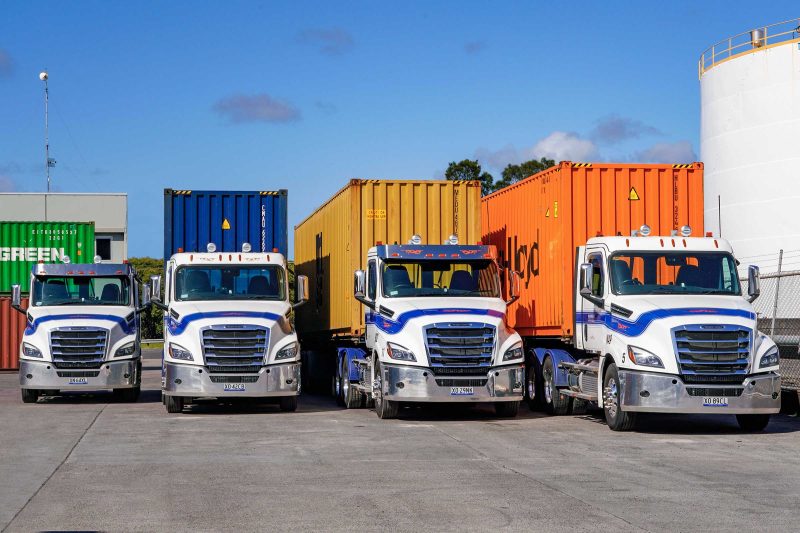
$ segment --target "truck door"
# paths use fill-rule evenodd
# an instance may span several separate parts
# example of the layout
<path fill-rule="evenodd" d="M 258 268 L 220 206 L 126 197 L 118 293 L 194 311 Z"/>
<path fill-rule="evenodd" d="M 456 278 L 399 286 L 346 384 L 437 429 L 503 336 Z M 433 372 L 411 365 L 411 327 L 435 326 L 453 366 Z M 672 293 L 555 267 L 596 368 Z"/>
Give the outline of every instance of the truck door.
<path fill-rule="evenodd" d="M 375 320 L 378 313 L 377 309 L 373 310 L 365 306 L 366 319 L 365 322 L 365 340 L 368 347 L 373 348 L 376 341 L 376 333 Z M 374 303 L 377 295 L 377 264 L 375 259 L 368 260 L 367 277 L 367 298 Z"/>
<path fill-rule="evenodd" d="M 592 352 L 602 352 L 604 345 L 604 310 L 585 298 L 579 297 L 581 308 L 581 325 L 584 343 L 584 350 Z M 587 249 L 585 262 L 592 264 L 592 295 L 600 298 L 606 298 L 606 278 L 604 252 L 600 249 Z"/>

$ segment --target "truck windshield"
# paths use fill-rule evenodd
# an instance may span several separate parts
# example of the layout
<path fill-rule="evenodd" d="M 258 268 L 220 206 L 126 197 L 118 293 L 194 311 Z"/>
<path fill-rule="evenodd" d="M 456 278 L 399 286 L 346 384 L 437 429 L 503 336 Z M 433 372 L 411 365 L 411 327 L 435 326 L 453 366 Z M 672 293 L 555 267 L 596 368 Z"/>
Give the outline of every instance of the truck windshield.
<path fill-rule="evenodd" d="M 218 266 L 182 266 L 175 273 L 175 299 L 179 301 L 220 300 L 285 300 L 285 281 L 283 269 L 276 265 L 222 265 Z"/>
<path fill-rule="evenodd" d="M 500 297 L 498 270 L 492 260 L 455 262 L 439 261 L 396 261 L 387 262 L 382 265 L 382 275 L 383 295 L 388 298 L 403 297 L 469 296 L 492 297 Z"/>
<path fill-rule="evenodd" d="M 646 294 L 708 294 L 741 295 L 735 260 L 729 253 L 699 252 L 627 252 L 612 255 L 609 261 L 609 268 L 612 291 L 617 295 Z"/>
<path fill-rule="evenodd" d="M 130 301 L 129 281 L 128 277 L 91 277 L 87 276 L 69 277 L 45 276 L 47 277 L 35 277 L 32 290 L 33 306 L 83 305 L 109 305 L 128 306 Z"/>

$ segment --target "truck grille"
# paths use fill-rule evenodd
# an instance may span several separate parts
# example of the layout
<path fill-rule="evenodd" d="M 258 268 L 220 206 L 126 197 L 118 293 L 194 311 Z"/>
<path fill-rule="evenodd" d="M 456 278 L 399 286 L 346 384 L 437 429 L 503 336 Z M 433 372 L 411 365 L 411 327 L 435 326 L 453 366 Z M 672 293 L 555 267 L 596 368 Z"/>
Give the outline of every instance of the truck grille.
<path fill-rule="evenodd" d="M 708 388 L 696 387 L 687 387 L 687 393 L 691 396 L 715 396 L 736 397 L 740 397 L 742 394 L 744 389 L 740 387 Z"/>
<path fill-rule="evenodd" d="M 442 386 L 444 387 L 449 386 L 453 387 L 460 386 L 464 386 L 481 387 L 486 385 L 488 381 L 488 378 L 460 379 L 435 378 L 437 379 L 435 381 L 438 386 Z"/>
<path fill-rule="evenodd" d="M 202 330 L 202 347 L 206 365 L 211 373 L 257 373 L 263 365 L 269 336 L 266 328 L 249 326 L 230 325 L 228 326 L 212 326 Z"/>
<path fill-rule="evenodd" d="M 86 327 L 65 327 L 52 330 L 50 334 L 50 347 L 54 366 L 58 368 L 81 369 L 93 369 L 100 368 L 105 358 L 108 336 L 108 330 L 100 328 Z"/>
<path fill-rule="evenodd" d="M 738 326 L 712 325 L 691 325 L 673 329 L 675 348 L 682 374 L 686 383 L 741 383 L 747 375 L 752 335 L 750 329 Z"/>
<path fill-rule="evenodd" d="M 458 367 L 465 369 L 464 373 L 474 370 L 486 369 L 490 367 L 494 345 L 495 329 L 493 325 L 482 323 L 437 323 L 426 327 L 426 337 L 429 360 L 434 373 L 440 373 L 439 369 L 443 369 L 442 374 L 451 374 L 450 368 Z M 462 372 L 451 371 L 461 374 Z"/>

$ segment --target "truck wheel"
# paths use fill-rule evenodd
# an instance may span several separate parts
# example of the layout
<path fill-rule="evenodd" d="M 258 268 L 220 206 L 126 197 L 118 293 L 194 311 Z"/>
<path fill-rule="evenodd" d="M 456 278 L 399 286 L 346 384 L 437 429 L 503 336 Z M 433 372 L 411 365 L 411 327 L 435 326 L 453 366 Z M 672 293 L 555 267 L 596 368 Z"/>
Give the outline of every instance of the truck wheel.
<path fill-rule="evenodd" d="M 389 419 L 397 417 L 399 410 L 399 402 L 387 400 L 383 399 L 381 378 L 382 374 L 380 364 L 375 357 L 373 368 L 374 375 L 373 382 L 373 394 L 375 406 L 375 411 L 378 417 L 382 419 Z"/>
<path fill-rule="evenodd" d="M 741 415 L 736 415 L 737 421 L 742 430 L 748 432 L 756 432 L 763 431 L 767 426 L 770 420 L 770 414 L 739 414 Z"/>
<path fill-rule="evenodd" d="M 340 406 L 344 406 L 344 401 L 341 392 L 342 388 L 341 383 L 341 376 L 337 375 L 332 378 L 332 382 L 331 393 L 336 400 L 336 404 Z"/>
<path fill-rule="evenodd" d="M 37 403 L 39 396 L 39 391 L 35 389 L 26 389 L 22 388 L 21 393 L 22 403 Z"/>
<path fill-rule="evenodd" d="M 361 391 L 354 388 L 351 383 L 348 375 L 343 375 L 341 380 L 342 386 L 342 393 L 344 400 L 345 407 L 348 409 L 354 409 L 361 408 L 364 403 L 364 396 Z"/>
<path fill-rule="evenodd" d="M 140 386 L 124 389 L 114 389 L 113 394 L 114 400 L 118 402 L 129 403 L 133 403 L 137 402 L 140 395 Z"/>
<path fill-rule="evenodd" d="M 293 412 L 297 410 L 298 404 L 298 396 L 286 396 L 280 398 L 279 406 L 281 411 L 288 412 Z"/>
<path fill-rule="evenodd" d="M 183 411 L 184 403 L 184 398 L 179 396 L 165 396 L 165 403 L 166 409 L 168 413 L 180 413 Z"/>
<path fill-rule="evenodd" d="M 572 398 L 568 396 L 561 394 L 555 386 L 554 379 L 555 375 L 553 361 L 551 357 L 547 357 L 542 368 L 542 402 L 547 413 L 551 415 L 560 416 L 569 414 L 572 403 Z"/>
<path fill-rule="evenodd" d="M 495 406 L 496 415 L 499 417 L 514 417 L 518 415 L 519 407 L 521 402 L 517 401 L 513 401 L 511 402 L 495 402 L 494 406 Z"/>
<path fill-rule="evenodd" d="M 525 398 L 531 410 L 535 409 L 540 405 L 541 399 L 540 387 L 537 384 L 538 375 L 536 365 L 532 360 L 530 363 L 526 364 L 525 371 Z"/>
<path fill-rule="evenodd" d="M 636 413 L 622 411 L 620 403 L 621 399 L 621 389 L 616 365 L 612 363 L 608 368 L 604 377 L 603 399 L 604 409 L 607 424 L 612 431 L 630 431 L 635 425 L 636 417 Z"/>

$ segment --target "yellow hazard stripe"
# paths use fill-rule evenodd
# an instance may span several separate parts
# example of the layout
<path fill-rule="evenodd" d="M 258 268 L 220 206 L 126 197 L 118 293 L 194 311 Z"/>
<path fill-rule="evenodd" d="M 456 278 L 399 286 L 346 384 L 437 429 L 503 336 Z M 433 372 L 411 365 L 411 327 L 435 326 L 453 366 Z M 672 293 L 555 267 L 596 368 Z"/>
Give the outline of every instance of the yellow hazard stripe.
<path fill-rule="evenodd" d="M 694 165 L 690 164 L 674 164 L 673 167 L 673 169 L 687 169 L 692 167 Z"/>
<path fill-rule="evenodd" d="M 280 192 L 278 191 L 261 191 L 260 194 L 262 196 L 276 196 L 280 194 Z"/>
<path fill-rule="evenodd" d="M 592 163 L 574 163 L 571 165 L 575 168 L 582 168 L 591 167 L 592 165 Z"/>
<path fill-rule="evenodd" d="M 192 191 L 190 190 L 172 190 L 173 194 L 182 195 L 188 195 L 192 193 Z"/>

